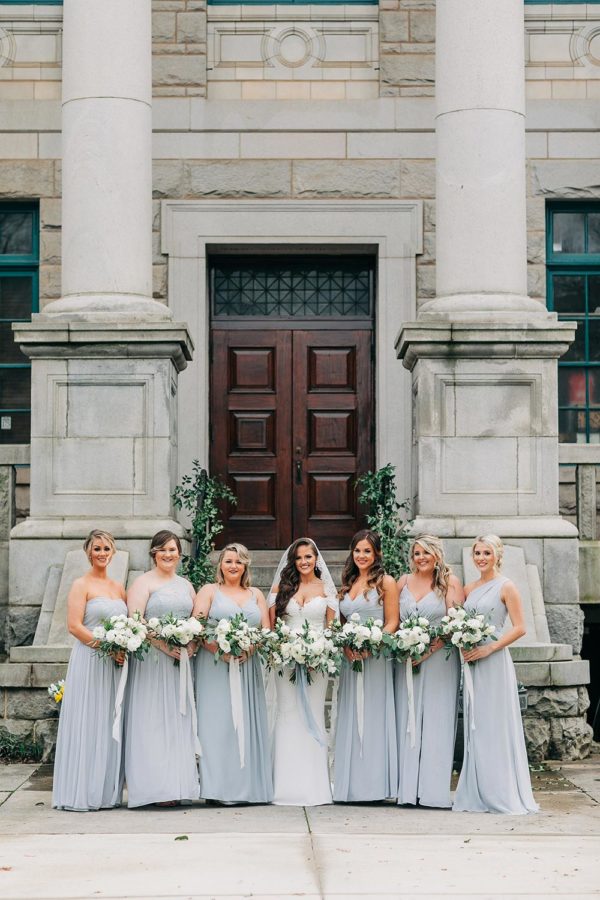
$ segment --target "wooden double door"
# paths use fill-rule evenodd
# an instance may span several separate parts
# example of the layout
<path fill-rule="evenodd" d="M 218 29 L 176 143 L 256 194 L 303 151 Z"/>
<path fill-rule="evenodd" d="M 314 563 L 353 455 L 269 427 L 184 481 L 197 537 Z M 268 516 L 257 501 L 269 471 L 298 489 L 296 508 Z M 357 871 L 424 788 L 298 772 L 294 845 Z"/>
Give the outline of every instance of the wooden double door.
<path fill-rule="evenodd" d="M 237 539 L 252 549 L 283 548 L 298 536 L 309 535 L 321 548 L 343 548 L 363 522 L 356 496 L 355 477 L 372 467 L 374 454 L 373 423 L 372 330 L 236 330 L 215 328 L 212 332 L 211 393 L 211 472 L 225 478 L 237 497 L 237 505 L 225 509 L 225 530 L 220 543 Z"/>

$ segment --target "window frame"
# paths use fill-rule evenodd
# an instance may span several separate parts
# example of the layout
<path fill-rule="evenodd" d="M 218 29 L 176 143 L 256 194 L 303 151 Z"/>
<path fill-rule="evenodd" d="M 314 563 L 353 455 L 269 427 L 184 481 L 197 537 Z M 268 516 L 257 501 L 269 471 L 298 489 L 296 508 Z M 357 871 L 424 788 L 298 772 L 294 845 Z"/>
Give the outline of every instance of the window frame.
<path fill-rule="evenodd" d="M 31 295 L 32 305 L 29 319 L 19 318 L 5 318 L 0 315 L 0 322 L 21 322 L 30 321 L 31 315 L 39 311 L 39 272 L 40 226 L 39 203 L 28 201 L 0 201 L 0 212 L 22 212 L 26 211 L 32 213 L 32 252 L 28 254 L 0 254 L 0 277 L 25 277 L 31 279 Z M 17 362 L 3 362 L 0 358 L 0 373 L 6 370 L 16 370 L 31 369 L 31 362 L 27 361 Z M 0 407 L 0 416 L 31 412 L 31 401 L 28 407 Z M 2 431 L 0 428 L 0 446 L 16 446 L 2 441 Z"/>
<path fill-rule="evenodd" d="M 546 205 L 546 298 L 547 308 L 551 311 L 555 311 L 554 300 L 554 277 L 558 275 L 585 276 L 600 276 L 600 253 L 556 253 L 553 249 L 553 217 L 555 213 L 591 213 L 600 214 L 600 201 L 549 201 Z M 587 299 L 585 309 L 582 313 L 558 314 L 560 320 L 574 322 L 583 324 L 585 328 L 585 358 L 581 360 L 558 360 L 559 369 L 584 369 L 586 373 L 592 370 L 600 371 L 600 360 L 589 361 L 589 327 L 586 327 L 590 317 Z M 589 381 L 586 376 L 586 406 L 566 406 L 559 403 L 558 408 L 559 413 L 570 410 L 575 413 L 586 412 L 585 434 L 585 444 L 598 443 L 590 441 L 590 413 L 600 411 L 600 402 L 591 404 L 589 393 Z M 569 442 L 565 441 L 560 443 L 579 445 L 579 441 Z"/>

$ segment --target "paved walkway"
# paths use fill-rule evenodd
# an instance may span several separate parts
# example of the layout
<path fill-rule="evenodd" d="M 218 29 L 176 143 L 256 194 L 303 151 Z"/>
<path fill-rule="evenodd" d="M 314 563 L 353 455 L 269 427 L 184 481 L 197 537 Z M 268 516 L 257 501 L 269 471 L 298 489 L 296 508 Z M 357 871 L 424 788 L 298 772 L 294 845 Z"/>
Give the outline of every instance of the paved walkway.
<path fill-rule="evenodd" d="M 342 898 L 496 898 L 551 897 L 561 900 L 600 897 L 600 760 L 599 756 L 585 763 L 558 765 L 533 777 L 542 812 L 537 816 L 511 817 L 398 808 L 391 804 L 322 807 L 318 808 L 262 807 L 217 808 L 198 805 L 185 809 L 118 810 L 84 814 L 60 812 L 51 810 L 51 768 L 30 766 L 0 766 L 0 895 L 3 899 L 148 898 L 306 898 L 310 900 L 338 900 Z"/>

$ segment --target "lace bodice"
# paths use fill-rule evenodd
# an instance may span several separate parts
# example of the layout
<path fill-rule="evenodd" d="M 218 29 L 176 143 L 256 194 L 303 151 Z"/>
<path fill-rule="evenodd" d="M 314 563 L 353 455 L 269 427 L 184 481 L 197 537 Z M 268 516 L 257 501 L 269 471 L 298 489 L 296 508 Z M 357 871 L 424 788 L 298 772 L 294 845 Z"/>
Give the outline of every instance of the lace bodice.
<path fill-rule="evenodd" d="M 294 597 L 289 600 L 284 618 L 287 625 L 294 631 L 299 631 L 307 620 L 311 626 L 324 628 L 326 623 L 326 613 L 328 608 L 332 609 L 338 615 L 338 603 L 336 598 L 322 596 L 311 599 L 303 605 L 299 605 Z M 269 607 L 275 606 L 275 596 L 273 593 L 269 595 Z"/>

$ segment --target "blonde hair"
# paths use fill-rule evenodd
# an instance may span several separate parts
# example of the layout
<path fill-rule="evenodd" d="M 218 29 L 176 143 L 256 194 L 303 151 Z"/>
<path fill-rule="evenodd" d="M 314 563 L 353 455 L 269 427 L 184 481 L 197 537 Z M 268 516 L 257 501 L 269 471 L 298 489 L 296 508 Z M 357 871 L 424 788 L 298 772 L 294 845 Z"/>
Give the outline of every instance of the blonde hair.
<path fill-rule="evenodd" d="M 500 537 L 494 534 L 479 535 L 472 544 L 471 553 L 472 557 L 477 544 L 482 543 L 490 547 L 494 553 L 495 561 L 494 566 L 498 571 L 501 569 L 504 555 L 504 546 Z"/>
<path fill-rule="evenodd" d="M 443 543 L 439 537 L 428 534 L 422 534 L 415 536 L 410 545 L 409 560 L 410 569 L 412 573 L 416 573 L 416 567 L 414 564 L 414 549 L 418 545 L 434 557 L 435 562 L 432 583 L 433 589 L 437 595 L 445 600 L 448 592 L 451 569 L 446 563 Z"/>
<path fill-rule="evenodd" d="M 83 548 L 91 564 L 91 550 L 93 543 L 97 540 L 104 540 L 111 548 L 111 558 L 115 554 L 117 549 L 114 538 L 111 533 L 97 529 L 90 531 L 83 544 Z"/>
<path fill-rule="evenodd" d="M 251 563 L 251 559 L 248 549 L 242 544 L 233 542 L 226 545 L 220 552 L 217 563 L 216 578 L 216 582 L 221 585 L 225 582 L 221 568 L 221 565 L 225 555 L 228 552 L 235 552 L 245 568 L 241 579 L 240 586 L 245 589 L 249 588 L 251 581 L 249 568 Z"/>

